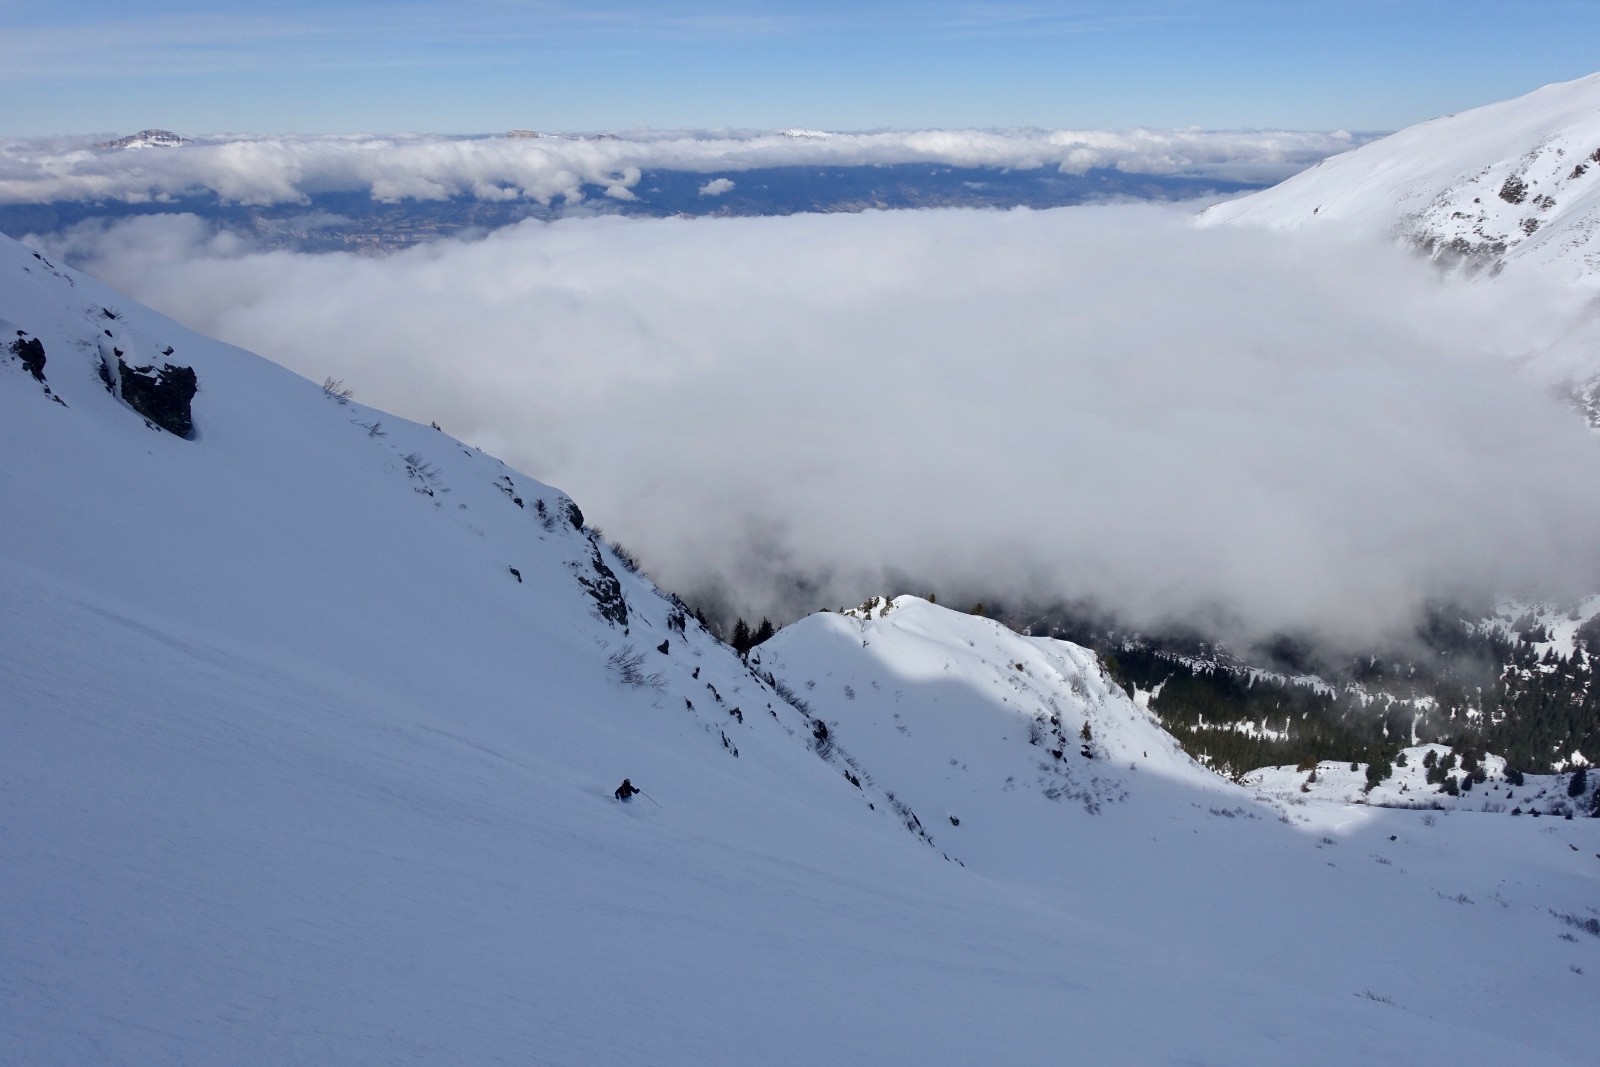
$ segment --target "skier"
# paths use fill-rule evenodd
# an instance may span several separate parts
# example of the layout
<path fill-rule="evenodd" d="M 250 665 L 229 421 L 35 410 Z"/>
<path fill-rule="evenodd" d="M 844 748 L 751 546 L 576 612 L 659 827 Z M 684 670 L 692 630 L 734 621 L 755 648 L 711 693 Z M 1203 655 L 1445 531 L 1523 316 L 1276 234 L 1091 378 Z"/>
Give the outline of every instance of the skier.
<path fill-rule="evenodd" d="M 641 792 L 638 788 L 634 787 L 629 779 L 625 778 L 619 787 L 615 790 L 614 795 L 617 800 L 625 803 L 629 801 L 632 796 Z"/>

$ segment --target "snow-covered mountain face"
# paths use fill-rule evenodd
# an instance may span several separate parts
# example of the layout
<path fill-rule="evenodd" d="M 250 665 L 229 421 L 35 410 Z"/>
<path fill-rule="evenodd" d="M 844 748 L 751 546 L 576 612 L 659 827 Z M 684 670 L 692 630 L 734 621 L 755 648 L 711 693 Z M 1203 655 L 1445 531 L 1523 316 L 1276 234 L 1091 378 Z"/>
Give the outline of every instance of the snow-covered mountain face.
<path fill-rule="evenodd" d="M 0 241 L 0 428 L 8 460 L 0 512 L 0 750 L 4 751 L 7 1001 L 4 1043 L 15 1062 L 84 1062 L 114 1048 L 119 1059 L 255 1062 L 514 1058 L 535 1043 L 542 1062 L 583 1062 L 599 1050 L 644 1049 L 644 1034 L 686 1049 L 705 1019 L 680 1010 L 681 1027 L 645 1010 L 608 1045 L 613 996 L 641 997 L 713 962 L 742 935 L 782 955 L 770 936 L 795 888 L 772 891 L 708 946 L 689 915 L 662 924 L 627 902 L 660 894 L 729 912 L 739 909 L 736 868 L 758 855 L 834 853 L 842 866 L 867 865 L 883 849 L 930 859 L 887 810 L 810 751 L 808 722 L 592 534 L 569 498 L 432 429 L 370 410 L 238 350 L 204 339 L 9 241 Z M 195 375 L 187 434 L 165 430 L 132 405 L 125 384 L 140 369 Z M 695 890 L 696 863 L 666 877 L 649 860 L 680 850 L 745 857 L 719 867 L 723 888 Z M 694 845 L 661 825 L 643 854 L 634 845 L 655 818 L 685 820 Z M 627 775 L 650 795 L 619 811 L 610 792 Z M 754 952 L 704 991 L 760 966 Z M 218 1026 L 234 1004 L 257 1021 Z"/>
<path fill-rule="evenodd" d="M 912 598 L 797 623 L 743 663 L 606 546 L 566 496 L 429 427 L 395 418 L 183 328 L 12 242 L 0 240 L 0 690 L 1 1058 L 21 1063 L 125 1062 L 946 1063 L 1337 1063 L 1450 1055 L 1454 1063 L 1584 1063 L 1600 1034 L 1589 984 L 1599 969 L 1600 821 L 1425 816 L 1313 798 L 1284 821 L 1276 803 L 1198 768 L 1073 645 L 1033 640 Z M 624 775 L 647 792 L 624 807 L 610 795 Z"/>
<path fill-rule="evenodd" d="M 175 148 L 190 143 L 186 138 L 167 130 L 151 128 L 129 135 L 98 143 L 94 147 L 98 149 L 111 150 L 158 148 Z"/>
<path fill-rule="evenodd" d="M 1152 716 L 1102 673 L 1094 654 L 1071 643 L 1022 636 L 996 622 L 938 607 L 906 595 L 890 601 L 877 598 L 855 610 L 810 615 L 751 652 L 751 665 L 774 676 L 780 690 L 805 707 L 832 710 L 823 720 L 852 768 L 895 791 L 897 801 L 926 819 L 919 827 L 947 852 L 982 869 L 1054 879 L 1068 874 L 1056 865 L 1068 853 L 1037 849 L 1036 841 L 1084 824 L 1081 814 L 1099 816 L 1132 804 L 1145 816 L 1168 807 L 1176 792 L 1213 794 L 1218 805 L 1231 806 L 1245 798 L 1239 790 L 1188 758 Z"/>
<path fill-rule="evenodd" d="M 1209 209 L 1202 218 L 1211 223 L 1238 222 L 1285 228 L 1317 226 L 1393 235 L 1438 258 L 1492 270 L 1536 268 L 1592 288 L 1600 285 L 1600 73 L 1570 82 L 1547 86 L 1525 96 L 1424 123 L 1327 160 L 1269 190 Z"/>

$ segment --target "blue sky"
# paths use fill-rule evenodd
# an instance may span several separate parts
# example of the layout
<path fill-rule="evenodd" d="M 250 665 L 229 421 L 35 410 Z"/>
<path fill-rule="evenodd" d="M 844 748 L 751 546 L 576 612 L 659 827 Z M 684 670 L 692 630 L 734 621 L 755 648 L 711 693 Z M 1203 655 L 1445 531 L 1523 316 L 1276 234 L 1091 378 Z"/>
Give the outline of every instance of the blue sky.
<path fill-rule="evenodd" d="M 1187 126 L 1391 129 L 1595 71 L 1600 5 L 1592 0 L 1147 0 L 1044 2 L 683 0 L 673 3 L 638 0 L 333 0 L 259 0 L 244 7 L 191 0 L 1 0 L 0 135 L 126 132 L 154 125 L 183 132 L 493 132 L 513 127 L 582 131 L 636 127 L 881 128 L 1033 125 L 1051 127 Z"/>

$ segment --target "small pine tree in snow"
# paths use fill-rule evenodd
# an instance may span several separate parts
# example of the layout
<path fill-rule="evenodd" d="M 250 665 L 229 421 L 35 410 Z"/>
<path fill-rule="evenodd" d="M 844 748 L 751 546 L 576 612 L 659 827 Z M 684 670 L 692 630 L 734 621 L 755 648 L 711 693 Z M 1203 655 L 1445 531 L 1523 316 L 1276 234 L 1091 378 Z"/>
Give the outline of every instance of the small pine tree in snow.
<path fill-rule="evenodd" d="M 1387 760 L 1380 759 L 1369 764 L 1366 770 L 1366 789 L 1370 791 L 1393 774 L 1393 768 Z"/>
<path fill-rule="evenodd" d="M 1587 792 L 1588 782 L 1587 766 L 1579 766 L 1570 778 L 1567 791 L 1568 797 L 1577 798 L 1582 796 Z"/>

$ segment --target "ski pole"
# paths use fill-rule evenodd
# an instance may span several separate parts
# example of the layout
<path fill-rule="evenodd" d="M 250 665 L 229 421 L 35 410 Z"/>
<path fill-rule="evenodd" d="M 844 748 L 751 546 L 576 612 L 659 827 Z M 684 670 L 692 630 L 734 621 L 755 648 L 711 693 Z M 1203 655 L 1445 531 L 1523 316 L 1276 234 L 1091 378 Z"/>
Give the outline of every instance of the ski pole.
<path fill-rule="evenodd" d="M 647 793 L 642 790 L 638 790 L 639 794 L 644 796 L 659 808 L 663 806 Z"/>

